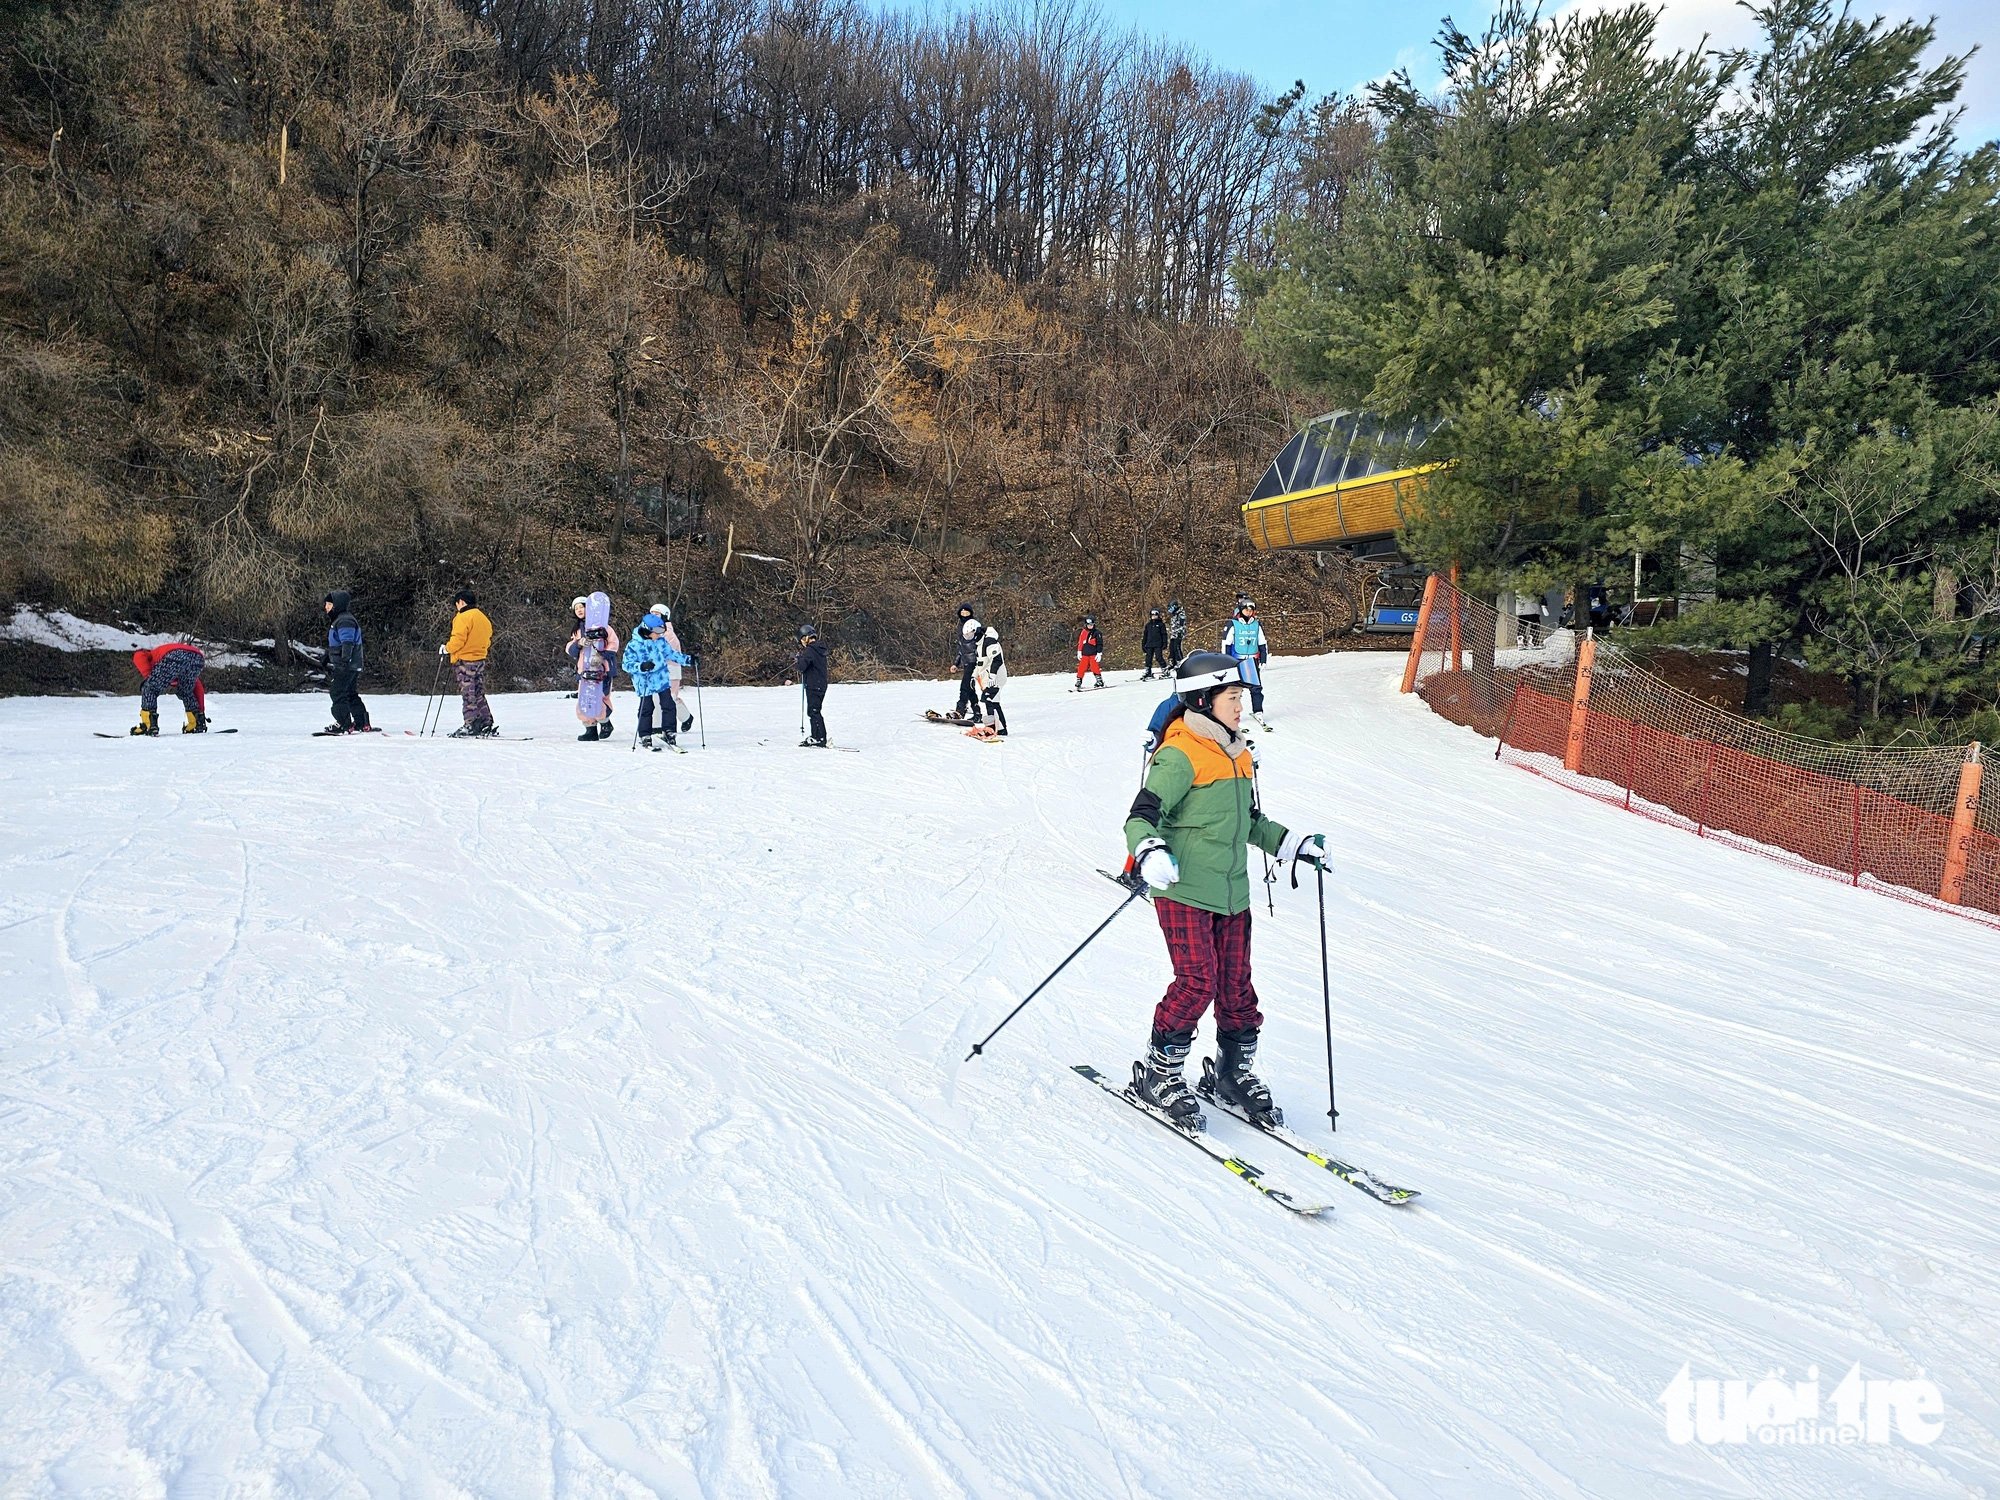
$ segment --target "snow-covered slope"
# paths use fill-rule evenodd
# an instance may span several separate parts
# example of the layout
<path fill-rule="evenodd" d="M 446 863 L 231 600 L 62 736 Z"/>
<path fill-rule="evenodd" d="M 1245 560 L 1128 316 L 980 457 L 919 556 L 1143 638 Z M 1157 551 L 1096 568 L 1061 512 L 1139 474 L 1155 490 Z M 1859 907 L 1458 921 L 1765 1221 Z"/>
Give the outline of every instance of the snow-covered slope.
<path fill-rule="evenodd" d="M 1010 686 L 1014 740 L 988 747 L 917 719 L 945 685 L 834 686 L 827 717 L 855 756 L 798 750 L 795 690 L 708 691 L 708 748 L 683 757 L 628 752 L 629 693 L 613 746 L 580 745 L 561 697 L 496 698 L 502 726 L 533 743 L 305 738 L 326 712 L 303 697 L 214 699 L 228 738 L 95 741 L 129 720 L 102 700 L 0 702 L 0 1494 L 873 1496 L 1973 1496 L 2000 1492 L 2000 935 L 1654 827 L 1492 762 L 1487 744 L 1394 695 L 1395 660 L 1352 656 L 1274 663 L 1263 777 L 1273 815 L 1327 833 L 1339 870 L 1328 889 L 1342 1153 L 1425 1195 L 1392 1210 L 1219 1120 L 1215 1135 L 1336 1214 L 1301 1223 L 1067 1070 L 1128 1068 L 1168 970 L 1149 910 L 1136 904 L 973 1064 L 965 1052 L 1105 914 L 1153 684 L 1070 697 L 1055 678 Z M 1695 1378 L 1837 1380 L 1858 1360 L 1869 1377 L 1935 1380 L 1946 1405 L 1935 1443 L 1708 1447 L 1670 1442 L 1660 1394 L 1685 1363 Z M 1267 1075 L 1303 1129 L 1325 1130 L 1317 917 L 1309 880 L 1256 922 Z M 417 700 L 381 698 L 378 722 L 415 725 Z"/>

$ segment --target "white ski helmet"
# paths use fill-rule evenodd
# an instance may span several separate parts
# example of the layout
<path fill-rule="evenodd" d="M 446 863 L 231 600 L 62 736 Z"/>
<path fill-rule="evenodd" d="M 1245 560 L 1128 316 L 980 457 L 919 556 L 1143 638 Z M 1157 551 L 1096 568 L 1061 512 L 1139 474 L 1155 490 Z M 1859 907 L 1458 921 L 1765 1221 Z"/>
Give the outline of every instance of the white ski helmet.
<path fill-rule="evenodd" d="M 587 608 L 588 600 L 586 596 L 576 596 L 572 601 L 572 611 L 581 611 Z"/>
<path fill-rule="evenodd" d="M 651 606 L 651 613 L 659 615 L 662 621 L 671 623 L 672 619 L 672 613 L 669 607 L 663 603 L 656 603 Z"/>
<path fill-rule="evenodd" d="M 968 641 L 976 640 L 981 633 L 983 628 L 980 621 L 975 618 L 968 617 L 961 621 L 961 639 Z"/>

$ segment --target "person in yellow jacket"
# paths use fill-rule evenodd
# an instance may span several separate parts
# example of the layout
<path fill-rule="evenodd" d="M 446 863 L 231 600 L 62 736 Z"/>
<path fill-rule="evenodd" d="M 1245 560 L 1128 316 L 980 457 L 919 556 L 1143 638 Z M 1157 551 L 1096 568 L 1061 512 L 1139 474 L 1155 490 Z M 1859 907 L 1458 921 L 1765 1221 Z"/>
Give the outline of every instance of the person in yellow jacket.
<path fill-rule="evenodd" d="M 455 616 L 449 642 L 439 647 L 439 654 L 448 658 L 461 694 L 463 725 L 450 737 L 461 738 L 493 737 L 498 733 L 484 690 L 485 670 L 493 633 L 490 619 L 477 606 L 476 595 L 469 589 L 461 589 L 454 597 Z"/>

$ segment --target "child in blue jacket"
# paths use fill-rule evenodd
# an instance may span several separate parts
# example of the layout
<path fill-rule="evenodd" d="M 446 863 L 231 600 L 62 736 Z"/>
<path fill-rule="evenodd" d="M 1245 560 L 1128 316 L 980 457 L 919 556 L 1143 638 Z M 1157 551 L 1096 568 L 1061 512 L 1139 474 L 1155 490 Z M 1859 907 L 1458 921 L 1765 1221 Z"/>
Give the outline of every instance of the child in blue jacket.
<path fill-rule="evenodd" d="M 650 750 L 661 748 L 653 744 L 653 721 L 656 703 L 660 709 L 664 745 L 677 748 L 677 712 L 672 693 L 672 666 L 688 664 L 693 659 L 677 650 L 665 638 L 666 622 L 656 612 L 644 615 L 635 636 L 625 647 L 620 660 L 639 697 L 638 740 Z"/>

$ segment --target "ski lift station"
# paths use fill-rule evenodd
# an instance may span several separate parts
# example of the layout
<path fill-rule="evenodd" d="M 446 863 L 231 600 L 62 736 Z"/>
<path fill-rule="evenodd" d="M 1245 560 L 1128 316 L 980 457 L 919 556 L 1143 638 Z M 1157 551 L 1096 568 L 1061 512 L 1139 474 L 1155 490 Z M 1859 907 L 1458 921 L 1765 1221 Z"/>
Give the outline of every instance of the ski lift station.
<path fill-rule="evenodd" d="M 1435 425 L 1422 421 L 1387 422 L 1359 411 L 1338 411 L 1314 418 L 1292 437 L 1271 464 L 1241 510 L 1252 541 L 1257 550 L 1312 551 L 1343 549 L 1362 559 L 1386 563 L 1361 628 L 1374 633 L 1414 632 L 1425 572 L 1402 564 L 1395 536 L 1420 503 L 1430 473 L 1442 466 L 1423 454 Z"/>

